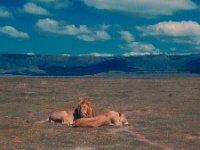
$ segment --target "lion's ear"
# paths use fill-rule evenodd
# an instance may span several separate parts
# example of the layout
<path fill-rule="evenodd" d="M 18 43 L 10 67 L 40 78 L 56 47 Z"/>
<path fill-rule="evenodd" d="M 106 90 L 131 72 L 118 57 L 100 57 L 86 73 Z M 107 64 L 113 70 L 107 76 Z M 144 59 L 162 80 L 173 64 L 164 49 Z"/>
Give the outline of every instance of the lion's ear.
<path fill-rule="evenodd" d="M 85 100 L 81 99 L 78 104 L 79 105 Z"/>
<path fill-rule="evenodd" d="M 92 106 L 92 101 L 91 103 L 90 99 L 86 99 L 85 97 L 84 102 L 85 103 L 89 106 Z"/>
<path fill-rule="evenodd" d="M 119 113 L 120 118 L 122 114 L 119 112 Z"/>

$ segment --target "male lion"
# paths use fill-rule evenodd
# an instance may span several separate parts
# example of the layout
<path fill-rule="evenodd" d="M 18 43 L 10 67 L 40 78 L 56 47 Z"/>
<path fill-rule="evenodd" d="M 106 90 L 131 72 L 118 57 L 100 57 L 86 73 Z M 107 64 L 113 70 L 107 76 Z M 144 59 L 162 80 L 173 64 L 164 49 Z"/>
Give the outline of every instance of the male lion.
<path fill-rule="evenodd" d="M 90 99 L 86 98 L 83 98 L 78 104 L 75 109 L 74 112 L 75 117 L 76 115 L 76 119 L 82 118 L 86 118 L 95 117 L 95 111 L 92 105 L 92 101 L 91 103 Z"/>
<path fill-rule="evenodd" d="M 105 125 L 109 125 L 120 126 L 128 124 L 128 122 L 125 116 L 125 115 L 115 111 L 109 111 L 103 115 L 98 116 L 90 118 L 82 118 L 78 119 L 74 122 L 73 127 L 97 127 Z"/>
<path fill-rule="evenodd" d="M 78 104 L 74 110 L 66 111 L 57 111 L 52 113 L 49 117 L 49 118 L 46 119 L 41 121 L 37 121 L 36 123 L 54 122 L 59 122 L 63 124 L 72 125 L 75 120 L 81 118 L 86 118 L 93 117 L 95 116 L 95 112 L 91 102 L 88 98 L 85 98 L 81 100 Z"/>

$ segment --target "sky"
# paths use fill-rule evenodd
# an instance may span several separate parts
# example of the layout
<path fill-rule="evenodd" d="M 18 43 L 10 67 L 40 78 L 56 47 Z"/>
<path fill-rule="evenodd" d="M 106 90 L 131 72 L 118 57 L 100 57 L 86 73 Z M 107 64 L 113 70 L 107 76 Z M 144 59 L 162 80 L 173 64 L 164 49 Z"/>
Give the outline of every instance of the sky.
<path fill-rule="evenodd" d="M 129 56 L 142 55 L 156 55 L 160 54 L 175 55 L 200 54 L 200 0 L 111 0 L 0 0 L 0 53 L 16 53 L 32 55 L 39 54 L 78 55 L 110 56 L 117 55 Z"/>

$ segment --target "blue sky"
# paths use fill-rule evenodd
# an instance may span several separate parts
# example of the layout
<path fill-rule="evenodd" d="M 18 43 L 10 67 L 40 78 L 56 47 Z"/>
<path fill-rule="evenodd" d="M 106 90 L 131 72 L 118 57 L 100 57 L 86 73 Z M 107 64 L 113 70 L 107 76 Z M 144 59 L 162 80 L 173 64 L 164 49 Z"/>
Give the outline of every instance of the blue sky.
<path fill-rule="evenodd" d="M 50 54 L 81 55 L 109 56 L 116 55 L 122 55 L 126 56 L 156 54 L 177 54 L 181 55 L 188 54 L 200 54 L 200 2 L 197 0 L 125 0 L 121 1 L 117 0 L 19 0 L 0 0 L 0 53 Z"/>

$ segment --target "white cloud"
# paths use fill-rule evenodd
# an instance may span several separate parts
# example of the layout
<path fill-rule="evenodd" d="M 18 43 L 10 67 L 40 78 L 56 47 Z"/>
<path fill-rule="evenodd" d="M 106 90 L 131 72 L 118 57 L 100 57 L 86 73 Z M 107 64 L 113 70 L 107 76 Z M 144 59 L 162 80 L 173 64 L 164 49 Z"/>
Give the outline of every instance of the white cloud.
<path fill-rule="evenodd" d="M 8 18 L 12 17 L 12 13 L 10 12 L 5 8 L 0 6 L 0 18 Z"/>
<path fill-rule="evenodd" d="M 3 26 L 5 27 L 0 27 L 0 33 L 7 35 L 14 38 L 22 38 L 26 39 L 30 37 L 29 36 L 27 33 L 19 31 L 13 27 L 11 26 Z"/>
<path fill-rule="evenodd" d="M 126 46 L 121 45 L 120 48 L 122 49 L 132 51 L 124 54 L 124 55 L 128 56 L 129 55 L 140 55 L 155 54 L 159 54 L 159 49 L 155 48 L 152 44 L 148 44 L 139 42 L 131 42 L 125 45 Z"/>
<path fill-rule="evenodd" d="M 134 37 L 130 32 L 126 31 L 119 31 L 119 33 L 122 39 L 129 43 L 130 42 L 134 41 L 136 39 Z"/>
<path fill-rule="evenodd" d="M 90 42 L 100 40 L 108 40 L 111 38 L 109 34 L 105 31 L 99 30 L 95 30 L 91 29 L 86 25 L 81 25 L 78 27 L 77 27 L 74 25 L 67 25 L 52 19 L 47 18 L 45 19 L 40 19 L 36 24 L 36 26 L 40 29 L 45 32 L 51 33 L 59 35 L 70 35 L 74 36 L 79 39 L 82 40 Z"/>
<path fill-rule="evenodd" d="M 66 57 L 72 56 L 69 54 L 61 54 L 61 56 Z"/>
<path fill-rule="evenodd" d="M 85 25 L 81 25 L 78 27 L 77 27 L 74 25 L 65 25 L 67 26 L 63 26 L 63 30 L 62 29 L 62 26 L 61 28 L 62 32 L 63 31 L 67 34 L 72 35 L 84 34 L 88 34 L 91 33 L 90 29 Z"/>
<path fill-rule="evenodd" d="M 140 15 L 146 17 L 154 17 L 160 15 L 171 15 L 175 12 L 181 10 L 188 10 L 197 9 L 198 6 L 193 2 L 190 0 L 83 0 L 86 5 L 94 7 L 97 9 L 101 9 L 114 11 L 118 11 L 135 14 L 136 15 Z"/>
<path fill-rule="evenodd" d="M 90 42 L 99 40 L 103 40 L 102 41 L 111 39 L 110 35 L 106 32 L 104 31 L 95 31 L 95 32 L 88 34 L 82 34 L 77 36 L 77 38 L 81 40 Z"/>
<path fill-rule="evenodd" d="M 32 56 L 36 55 L 36 54 L 32 52 L 28 52 L 27 54 L 28 56 Z"/>
<path fill-rule="evenodd" d="M 84 41 L 91 42 L 96 40 L 96 37 L 94 36 L 92 36 L 88 34 L 81 34 L 83 35 L 78 35 L 77 38 Z"/>
<path fill-rule="evenodd" d="M 95 53 L 90 53 L 89 55 L 97 57 L 111 57 L 115 55 L 108 53 L 101 53 L 93 52 Z"/>
<path fill-rule="evenodd" d="M 48 10 L 37 5 L 33 3 L 26 3 L 23 7 L 23 11 L 27 13 L 38 15 L 49 15 L 50 14 Z"/>
<path fill-rule="evenodd" d="M 196 36 L 200 36 L 200 24 L 196 23 L 198 22 L 190 21 L 183 21 L 179 22 L 173 21 L 169 21 L 167 22 L 161 22 L 154 25 L 145 26 L 141 27 L 139 26 L 135 27 L 138 28 L 136 29 L 143 32 L 143 35 L 158 36 L 164 36 L 181 37 Z"/>
<path fill-rule="evenodd" d="M 157 54 L 159 53 L 159 49 L 155 48 L 154 45 L 150 44 L 143 43 L 139 42 L 137 42 L 132 34 L 128 31 L 121 31 L 117 32 L 121 35 L 121 39 L 122 39 L 127 43 L 120 45 L 119 44 L 119 48 L 124 50 L 131 51 L 124 54 L 122 55 L 127 56 L 144 55 Z"/>
<path fill-rule="evenodd" d="M 122 55 L 126 57 L 133 56 L 138 56 L 151 55 L 151 53 L 145 52 L 130 52 L 129 53 L 125 53 Z M 154 52 L 153 55 L 156 55 L 158 53 L 155 54 Z"/>
<path fill-rule="evenodd" d="M 200 24 L 194 21 L 182 21 L 178 22 L 174 21 L 170 21 L 166 22 L 161 22 L 154 25 L 144 26 L 140 26 L 136 27 L 137 29 L 137 30 L 141 31 L 143 36 L 150 36 L 159 37 L 159 41 L 160 40 L 163 42 L 170 42 L 188 45 L 192 46 L 191 49 L 197 49 L 194 47 L 196 47 L 200 46 Z"/>
<path fill-rule="evenodd" d="M 96 34 L 97 39 L 106 40 L 107 40 L 111 39 L 110 35 L 105 31 L 95 31 L 95 36 Z"/>
<path fill-rule="evenodd" d="M 103 25 L 98 25 L 98 28 L 102 30 L 107 30 L 112 26 L 108 24 L 101 24 Z"/>
<path fill-rule="evenodd" d="M 90 29 L 85 25 L 81 25 L 78 27 L 77 27 L 74 25 L 65 25 L 61 23 L 58 22 L 58 21 L 51 19 L 48 18 L 44 19 L 39 19 L 37 23 L 36 22 L 36 26 L 42 30 L 42 31 L 56 34 L 61 35 L 74 35 L 83 34 L 87 34 L 91 33 Z"/>
<path fill-rule="evenodd" d="M 33 0 L 33 1 L 41 4 L 46 6 L 47 7 L 55 9 L 62 9 L 67 7 L 71 5 L 71 2 L 68 0 Z"/>

